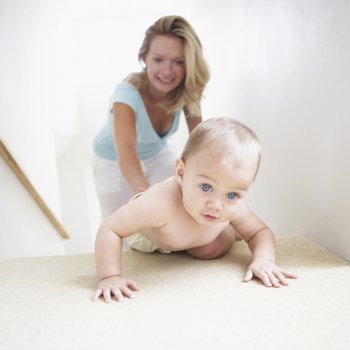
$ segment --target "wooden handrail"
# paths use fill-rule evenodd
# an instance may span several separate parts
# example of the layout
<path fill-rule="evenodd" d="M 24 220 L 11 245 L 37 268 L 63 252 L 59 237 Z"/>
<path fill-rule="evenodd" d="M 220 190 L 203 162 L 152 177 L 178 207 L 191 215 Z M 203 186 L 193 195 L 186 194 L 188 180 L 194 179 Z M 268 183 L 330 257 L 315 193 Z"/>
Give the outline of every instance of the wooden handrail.
<path fill-rule="evenodd" d="M 25 174 L 1 139 L 0 140 L 0 152 L 2 157 L 28 192 L 38 205 L 45 215 L 49 220 L 61 236 L 65 239 L 70 239 L 69 235 L 46 204 L 45 202 L 39 194 Z"/>

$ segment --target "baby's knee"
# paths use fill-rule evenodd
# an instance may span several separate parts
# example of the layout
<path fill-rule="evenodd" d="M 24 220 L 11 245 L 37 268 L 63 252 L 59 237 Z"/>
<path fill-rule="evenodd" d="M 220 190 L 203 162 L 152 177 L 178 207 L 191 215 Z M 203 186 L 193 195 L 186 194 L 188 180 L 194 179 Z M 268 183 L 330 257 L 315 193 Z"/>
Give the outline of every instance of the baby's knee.
<path fill-rule="evenodd" d="M 213 248 L 208 246 L 202 246 L 204 247 L 200 247 L 192 248 L 187 250 L 187 253 L 193 257 L 203 260 L 208 260 L 217 258 L 218 256 L 217 252 L 215 252 Z"/>

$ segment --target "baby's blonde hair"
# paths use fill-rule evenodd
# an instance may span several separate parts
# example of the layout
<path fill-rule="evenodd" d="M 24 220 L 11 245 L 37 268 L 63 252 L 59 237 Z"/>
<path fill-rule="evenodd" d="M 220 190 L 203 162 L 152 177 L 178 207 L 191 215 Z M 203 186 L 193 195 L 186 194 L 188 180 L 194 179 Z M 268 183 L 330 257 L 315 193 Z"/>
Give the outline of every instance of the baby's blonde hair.
<path fill-rule="evenodd" d="M 209 70 L 206 62 L 203 56 L 202 45 L 196 33 L 187 20 L 180 16 L 164 16 L 159 19 L 151 26 L 146 30 L 144 39 L 138 54 L 140 62 L 143 61 L 143 57 L 148 53 L 153 38 L 158 35 L 170 35 L 181 39 L 184 44 L 184 50 L 186 74 L 184 80 L 177 88 L 170 92 L 167 99 L 159 104 L 170 114 L 173 113 L 178 109 L 186 106 L 190 115 L 201 115 L 200 106 L 200 101 L 202 97 L 203 91 L 209 79 Z M 126 79 L 138 89 L 144 88 L 147 83 L 145 68 L 143 72 L 130 74 Z"/>
<path fill-rule="evenodd" d="M 261 147 L 258 139 L 254 131 L 242 123 L 232 118 L 217 117 L 208 119 L 199 124 L 191 133 L 181 155 L 181 159 L 185 162 L 190 157 L 199 151 L 206 150 L 212 153 L 218 159 L 223 160 L 227 163 L 232 161 L 241 164 L 250 164 L 253 162 L 257 163 L 256 173 L 258 170 L 260 161 Z"/>

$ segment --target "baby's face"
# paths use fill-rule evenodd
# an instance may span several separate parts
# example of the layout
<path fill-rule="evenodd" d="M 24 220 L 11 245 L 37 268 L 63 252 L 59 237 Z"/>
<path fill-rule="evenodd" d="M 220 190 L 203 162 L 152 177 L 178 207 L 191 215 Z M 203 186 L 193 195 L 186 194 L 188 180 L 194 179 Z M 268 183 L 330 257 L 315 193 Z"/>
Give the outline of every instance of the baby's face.
<path fill-rule="evenodd" d="M 253 181 L 255 176 L 258 159 L 251 161 L 246 164 L 239 164 L 234 161 L 230 162 L 226 161 L 225 162 L 210 155 L 206 149 L 191 156 L 187 159 L 185 164 L 177 164 L 177 175 L 180 166 L 183 173 L 180 183 L 182 190 L 184 206 L 188 212 L 198 223 L 208 225 L 226 221 L 233 217 L 238 211 L 241 203 Z"/>

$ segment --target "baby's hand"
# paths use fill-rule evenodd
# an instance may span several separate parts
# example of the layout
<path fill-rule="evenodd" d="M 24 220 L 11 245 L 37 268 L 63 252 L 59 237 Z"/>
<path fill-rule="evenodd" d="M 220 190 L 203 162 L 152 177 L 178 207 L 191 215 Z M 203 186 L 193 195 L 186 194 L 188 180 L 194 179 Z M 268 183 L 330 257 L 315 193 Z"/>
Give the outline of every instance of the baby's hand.
<path fill-rule="evenodd" d="M 101 295 L 104 299 L 104 301 L 108 303 L 112 301 L 113 294 L 118 301 L 122 301 L 124 298 L 124 296 L 131 298 L 134 298 L 133 291 L 139 290 L 139 289 L 135 281 L 124 278 L 120 276 L 114 276 L 103 279 L 99 282 L 97 291 L 95 293 L 92 298 L 93 301 L 96 301 Z"/>
<path fill-rule="evenodd" d="M 265 286 L 279 288 L 281 285 L 286 286 L 289 284 L 285 278 L 290 278 L 294 279 L 298 277 L 293 274 L 287 272 L 281 271 L 275 263 L 269 260 L 265 259 L 257 259 L 252 261 L 252 262 L 249 266 L 247 271 L 244 277 L 243 276 L 243 281 L 246 282 L 250 281 L 254 276 L 258 278 L 262 281 Z"/>

